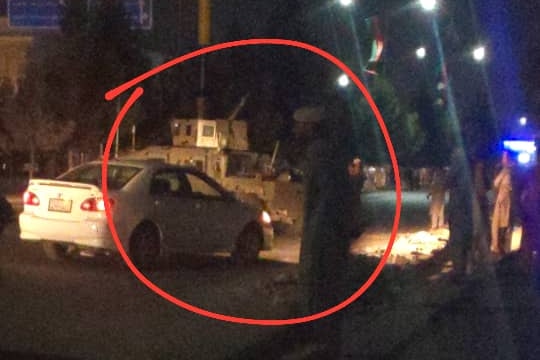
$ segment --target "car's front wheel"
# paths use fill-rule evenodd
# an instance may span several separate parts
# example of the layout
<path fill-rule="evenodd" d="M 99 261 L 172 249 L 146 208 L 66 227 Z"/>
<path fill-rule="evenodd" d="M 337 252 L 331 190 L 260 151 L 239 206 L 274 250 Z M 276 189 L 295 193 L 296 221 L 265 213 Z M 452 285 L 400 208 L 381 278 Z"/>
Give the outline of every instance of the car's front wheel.
<path fill-rule="evenodd" d="M 258 259 L 259 253 L 262 247 L 262 237 L 261 232 L 258 227 L 254 225 L 250 225 L 244 229 L 237 239 L 236 245 L 232 253 L 232 262 L 238 265 L 243 265 L 255 263 Z"/>
<path fill-rule="evenodd" d="M 130 256 L 133 263 L 140 269 L 150 269 L 156 266 L 160 253 L 160 244 L 158 230 L 150 224 L 143 224 L 136 228 L 132 235 L 130 243 Z"/>

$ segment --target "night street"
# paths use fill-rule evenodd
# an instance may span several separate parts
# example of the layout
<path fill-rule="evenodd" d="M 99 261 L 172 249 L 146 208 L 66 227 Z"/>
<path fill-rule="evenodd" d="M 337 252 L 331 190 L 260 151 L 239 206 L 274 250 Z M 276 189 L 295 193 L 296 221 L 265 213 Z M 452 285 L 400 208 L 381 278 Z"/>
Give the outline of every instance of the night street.
<path fill-rule="evenodd" d="M 229 324 L 195 315 L 168 302 L 152 292 L 139 282 L 118 257 L 83 258 L 58 264 L 46 259 L 39 244 L 20 244 L 16 224 L 11 224 L 3 233 L 0 249 L 0 308 L 2 323 L 0 334 L 0 358 L 13 358 L 51 355 L 61 358 L 89 359 L 164 358 L 221 359 L 235 354 L 250 344 L 262 341 L 277 329 Z M 148 274 L 149 278 L 163 289 L 182 300 L 210 311 L 241 317 L 266 318 L 282 318 L 287 316 L 288 304 L 275 295 L 268 286 L 277 275 L 287 274 L 294 270 L 294 265 L 263 260 L 254 267 L 234 268 L 225 257 L 189 257 L 164 261 L 160 268 Z"/>
<path fill-rule="evenodd" d="M 273 328 L 229 324 L 192 314 L 167 302 L 139 283 L 118 258 L 84 258 L 60 264 L 47 260 L 38 245 L 19 244 L 16 225 L 12 223 L 3 234 L 0 254 L 2 339 L 0 349 L 14 358 L 24 355 L 52 355 L 70 359 L 123 358 L 188 358 L 207 359 L 260 358 L 313 359 L 318 346 L 295 343 L 294 336 L 305 329 L 305 325 Z M 388 269 L 367 293 L 345 310 L 347 320 L 343 322 L 344 353 L 363 358 L 383 357 L 390 358 L 467 358 L 470 352 L 491 354 L 493 358 L 532 359 L 539 346 L 532 340 L 539 327 L 526 328 L 538 317 L 538 298 L 528 292 L 526 285 L 509 261 L 500 264 L 501 278 L 497 280 L 492 270 L 477 275 L 461 290 L 444 278 L 444 264 L 433 261 L 432 265 Z M 234 316 L 260 318 L 284 318 L 293 312 L 298 238 L 281 236 L 276 239 L 276 250 L 262 253 L 262 262 L 246 268 L 235 268 L 222 256 L 200 257 L 186 256 L 165 261 L 159 269 L 148 274 L 149 278 L 168 292 L 189 303 L 208 310 Z M 424 193 L 404 193 L 403 216 L 408 222 L 408 230 L 420 230 L 427 220 L 421 214 L 426 205 Z M 367 208 L 379 214 L 377 228 L 392 220 L 393 192 L 367 194 Z M 283 341 L 282 332 L 286 332 L 288 341 Z M 383 241 L 383 233 L 375 231 Z"/>
<path fill-rule="evenodd" d="M 14 223 L 7 227 L 2 237 L 0 257 L 0 277 L 2 332 L 0 350 L 32 355 L 54 355 L 77 358 L 127 358 L 146 354 L 148 358 L 161 358 L 179 354 L 191 358 L 222 359 L 254 344 L 263 343 L 280 329 L 228 324 L 194 315 L 166 301 L 141 284 L 117 256 L 73 259 L 63 263 L 50 262 L 38 244 L 21 243 L 18 239 L 18 226 Z M 148 277 L 164 290 L 184 301 L 210 311 L 241 317 L 281 319 L 291 314 L 300 239 L 298 235 L 277 236 L 275 249 L 261 253 L 262 260 L 256 265 L 245 268 L 238 268 L 231 265 L 225 256 L 194 257 L 189 255 L 164 261 L 158 270 L 149 273 Z M 388 192 L 372 197 L 378 201 L 371 202 L 377 210 L 379 225 L 388 226 L 391 222 L 395 193 Z M 425 204 L 406 201 L 406 208 L 420 208 Z M 420 194 L 406 197 L 406 199 L 421 199 Z M 386 246 L 384 236 L 380 236 L 381 246 Z"/>
<path fill-rule="evenodd" d="M 255 359 L 259 360 L 396 359 L 540 359 L 540 42 L 539 1 L 513 0 L 154 0 L 0 0 L 0 359 Z M 116 247 L 121 246 L 131 259 L 123 259 Z"/>

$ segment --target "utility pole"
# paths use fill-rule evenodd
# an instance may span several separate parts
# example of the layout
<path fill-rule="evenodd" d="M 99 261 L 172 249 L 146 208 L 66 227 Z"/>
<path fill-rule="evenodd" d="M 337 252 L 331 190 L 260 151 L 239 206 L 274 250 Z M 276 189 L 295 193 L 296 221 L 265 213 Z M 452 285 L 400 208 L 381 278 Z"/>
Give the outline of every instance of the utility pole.
<path fill-rule="evenodd" d="M 114 158 L 117 159 L 119 154 L 119 133 L 120 127 L 118 127 L 116 131 L 115 138 L 115 149 Z M 120 104 L 119 99 L 121 98 L 117 98 L 116 105 L 116 114 L 118 115 L 120 111 Z"/>
<path fill-rule="evenodd" d="M 211 24 L 211 0 L 198 0 L 198 42 L 201 47 L 210 44 Z M 206 109 L 205 86 L 205 55 L 201 55 L 200 80 L 200 92 L 197 101 L 197 116 L 201 119 L 205 117 Z"/>

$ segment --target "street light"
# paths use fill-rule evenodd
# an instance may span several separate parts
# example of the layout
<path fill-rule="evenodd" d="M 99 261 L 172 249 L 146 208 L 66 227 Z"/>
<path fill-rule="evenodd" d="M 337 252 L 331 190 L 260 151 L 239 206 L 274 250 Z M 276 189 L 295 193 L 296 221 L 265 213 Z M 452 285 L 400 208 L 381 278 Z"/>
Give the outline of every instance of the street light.
<path fill-rule="evenodd" d="M 340 5 L 344 7 L 348 7 L 352 5 L 353 4 L 353 0 L 339 0 Z"/>
<path fill-rule="evenodd" d="M 520 125 L 522 126 L 526 126 L 527 124 L 527 118 L 524 116 L 522 116 L 519 120 Z"/>
<path fill-rule="evenodd" d="M 437 6 L 437 0 L 419 0 L 420 6 L 426 11 L 434 11 Z"/>
<path fill-rule="evenodd" d="M 343 74 L 339 76 L 337 80 L 339 86 L 342 87 L 347 87 L 350 83 L 349 77 L 345 74 Z"/>
<path fill-rule="evenodd" d="M 473 57 L 475 61 L 480 62 L 484 60 L 485 56 L 485 47 L 483 46 L 477 46 L 473 51 Z"/>
<path fill-rule="evenodd" d="M 426 48 L 424 47 L 420 47 L 416 49 L 416 55 L 418 59 L 424 59 L 426 55 Z"/>

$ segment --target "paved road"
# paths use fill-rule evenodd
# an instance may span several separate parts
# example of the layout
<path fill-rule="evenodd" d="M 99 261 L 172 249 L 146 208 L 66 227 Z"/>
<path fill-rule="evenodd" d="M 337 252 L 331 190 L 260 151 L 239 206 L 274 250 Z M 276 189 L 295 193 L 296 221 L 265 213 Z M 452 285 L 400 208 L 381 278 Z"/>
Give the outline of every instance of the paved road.
<path fill-rule="evenodd" d="M 150 291 L 133 276 L 119 258 L 85 258 L 58 264 L 46 260 L 38 244 L 22 244 L 17 239 L 17 225 L 12 223 L 0 238 L 0 358 L 95 359 L 122 359 L 133 358 L 156 359 L 314 359 L 320 344 L 298 342 L 310 328 L 306 325 L 272 328 L 225 323 L 193 314 L 172 304 Z M 504 262 L 473 279 L 463 288 L 444 279 L 443 263 L 425 269 L 409 267 L 396 271 L 388 267 L 367 293 L 344 310 L 342 329 L 344 358 L 419 359 L 447 358 L 540 359 L 540 304 L 512 263 Z M 185 256 L 165 262 L 158 270 L 146 274 L 150 280 L 172 295 L 195 306 L 232 316 L 273 319 L 295 316 L 293 304 L 296 288 L 294 280 L 298 258 L 299 236 L 280 236 L 275 251 L 263 253 L 263 261 L 251 268 L 232 267 L 224 256 L 202 257 Z M 367 195 L 368 215 L 372 217 L 371 241 L 384 245 L 393 219 L 394 195 L 390 192 Z M 400 232 L 418 231 L 427 228 L 427 202 L 423 193 L 404 193 Z M 360 267 L 351 272 L 352 288 L 356 289 L 372 270 Z"/>
<path fill-rule="evenodd" d="M 38 244 L 22 244 L 17 239 L 17 226 L 13 224 L 6 229 L 0 240 L 0 358 L 5 358 L 7 351 L 16 358 L 20 355 L 57 355 L 67 358 L 83 359 L 170 358 L 221 359 L 235 354 L 249 344 L 259 342 L 273 334 L 277 329 L 225 323 L 193 314 L 170 303 L 152 292 L 139 282 L 118 257 L 81 259 L 64 263 L 54 263 L 45 258 Z M 282 277 L 295 271 L 295 265 L 268 260 L 247 268 L 238 268 L 229 264 L 227 257 L 185 257 L 165 262 L 160 269 L 147 274 L 148 278 L 170 294 L 193 305 L 210 311 L 238 317 L 275 319 L 287 317 L 290 304 L 273 292 L 271 279 Z"/>
<path fill-rule="evenodd" d="M 22 244 L 18 239 L 16 223 L 4 230 L 0 243 L 0 353 L 54 355 L 75 359 L 176 358 L 211 359 L 236 358 L 242 349 L 258 349 L 260 345 L 268 342 L 281 329 L 225 323 L 193 314 L 170 303 L 152 292 L 137 280 L 119 258 L 84 258 L 62 263 L 54 263 L 45 258 L 38 244 Z M 263 262 L 247 268 L 237 268 L 230 265 L 226 257 L 198 257 L 188 256 L 172 259 L 155 271 L 146 274 L 150 280 L 170 294 L 190 304 L 210 311 L 238 317 L 276 319 L 294 316 L 292 300 L 295 292 L 294 277 L 298 260 L 299 236 L 279 236 L 276 249 L 262 254 Z M 395 194 L 386 192 L 368 196 L 375 228 L 392 226 Z M 407 219 L 407 225 L 423 227 L 426 221 L 426 196 L 418 192 L 404 195 L 403 219 Z"/>

